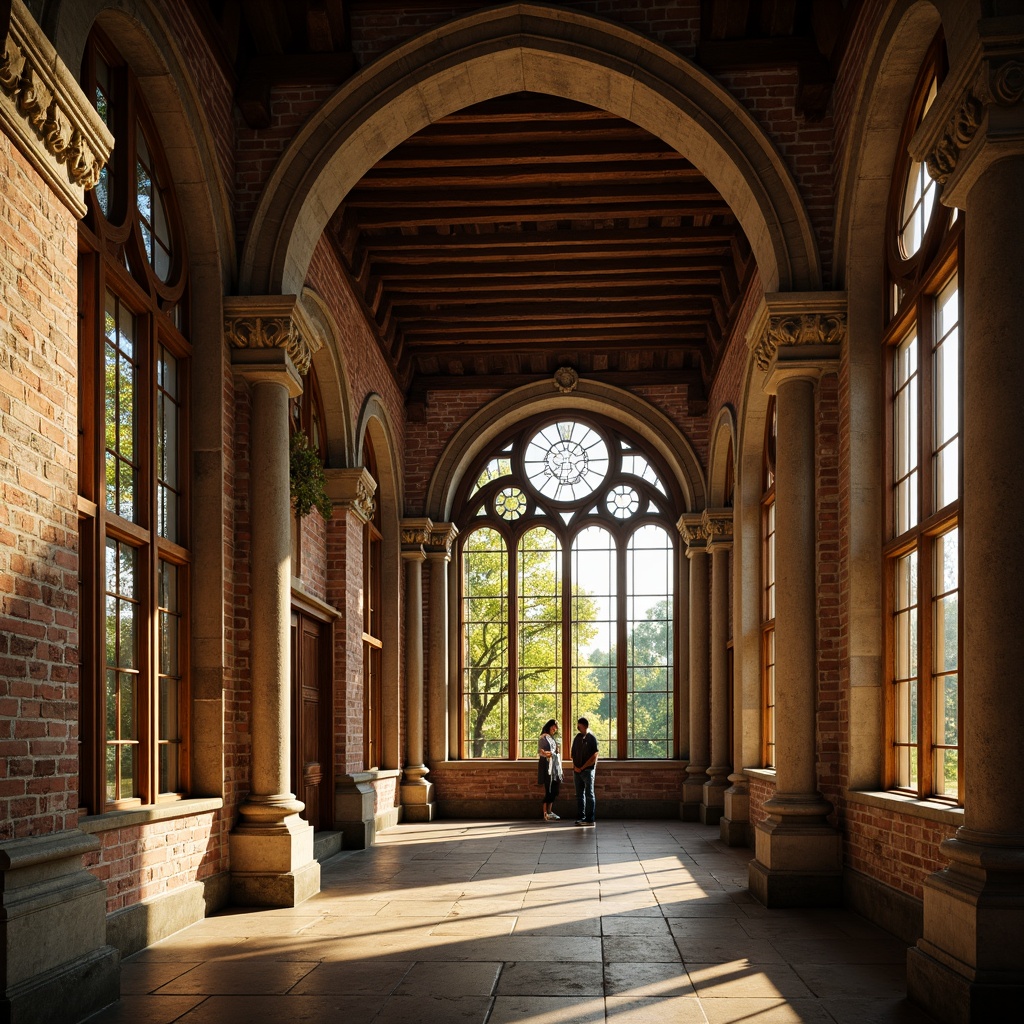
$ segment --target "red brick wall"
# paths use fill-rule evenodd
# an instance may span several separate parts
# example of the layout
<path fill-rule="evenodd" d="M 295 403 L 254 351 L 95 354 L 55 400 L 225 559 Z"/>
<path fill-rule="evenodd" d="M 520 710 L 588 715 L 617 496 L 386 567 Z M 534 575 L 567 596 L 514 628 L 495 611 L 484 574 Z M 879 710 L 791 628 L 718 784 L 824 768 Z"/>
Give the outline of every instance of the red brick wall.
<path fill-rule="evenodd" d="M 76 445 L 77 441 L 77 221 L 4 135 L 0 133 L 0 458 L 0 839 L 37 835 L 73 828 L 77 824 L 78 716 L 78 570 Z"/>
<path fill-rule="evenodd" d="M 327 601 L 327 531 L 325 522 L 319 512 L 315 509 L 300 519 L 301 541 L 300 572 L 299 577 L 306 592 L 320 600 Z"/>

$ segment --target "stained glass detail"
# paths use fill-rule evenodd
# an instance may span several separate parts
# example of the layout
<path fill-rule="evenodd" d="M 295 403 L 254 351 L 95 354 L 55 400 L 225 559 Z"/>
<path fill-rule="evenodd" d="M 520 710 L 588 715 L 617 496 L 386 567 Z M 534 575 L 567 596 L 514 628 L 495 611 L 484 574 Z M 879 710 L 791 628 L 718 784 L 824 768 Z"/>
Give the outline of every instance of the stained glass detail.
<path fill-rule="evenodd" d="M 593 428 L 575 421 L 563 421 L 543 428 L 527 444 L 525 455 L 526 474 L 531 484 L 544 496 L 556 501 L 574 501 L 594 492 L 606 476 L 609 464 L 608 448 L 604 440 Z"/>

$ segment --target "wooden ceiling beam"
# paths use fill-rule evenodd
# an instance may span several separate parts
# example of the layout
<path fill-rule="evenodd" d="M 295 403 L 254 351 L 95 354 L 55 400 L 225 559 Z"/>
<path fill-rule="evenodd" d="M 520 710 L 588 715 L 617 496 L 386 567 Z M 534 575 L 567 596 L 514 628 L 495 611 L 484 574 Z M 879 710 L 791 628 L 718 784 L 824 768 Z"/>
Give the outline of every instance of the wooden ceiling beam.
<path fill-rule="evenodd" d="M 493 373 L 481 375 L 469 374 L 439 375 L 416 374 L 413 381 L 413 391 L 420 394 L 438 391 L 465 389 L 489 389 L 507 390 L 550 378 L 554 370 L 535 373 Z M 599 382 L 620 387 L 660 385 L 694 386 L 702 383 L 700 371 L 692 368 L 672 369 L 667 368 L 649 371 L 589 371 L 581 375 L 586 380 Z"/>
<path fill-rule="evenodd" d="M 590 246 L 575 246 L 566 244 L 521 246 L 513 245 L 502 245 L 467 249 L 453 246 L 409 249 L 399 246 L 363 250 L 374 254 L 373 261 L 375 265 L 431 265 L 442 260 L 449 264 L 466 264 L 471 266 L 479 262 L 488 263 L 497 261 L 528 264 L 556 259 L 569 259 L 575 261 L 615 258 L 622 260 L 691 258 L 711 255 L 720 256 L 722 265 L 731 265 L 732 246 L 728 240 L 693 238 L 670 243 L 654 244 L 640 240 L 632 244 L 620 243 L 603 243 L 596 237 Z"/>
<path fill-rule="evenodd" d="M 664 216 L 685 216 L 691 206 L 702 215 L 717 212 L 723 215 L 732 214 L 728 204 L 712 186 L 691 181 L 673 173 L 674 180 L 662 181 L 658 189 L 596 181 L 587 184 L 558 187 L 503 187 L 500 178 L 489 186 L 449 193 L 429 188 L 402 188 L 387 186 L 380 189 L 364 188 L 362 182 L 348 194 L 344 204 L 354 210 L 401 210 L 406 214 L 402 223 L 415 224 L 419 222 L 413 211 L 455 210 L 477 208 L 484 211 L 497 205 L 505 210 L 505 220 L 512 220 L 511 211 L 526 207 L 526 214 L 519 219 L 530 220 L 529 208 L 534 206 L 575 208 L 580 205 L 599 208 L 601 204 L 637 203 L 670 205 L 670 210 Z M 571 219 L 590 219 L 575 212 Z M 364 218 L 360 216 L 361 226 L 366 227 Z M 618 176 L 611 181 L 624 180 Z"/>
<path fill-rule="evenodd" d="M 709 312 L 702 314 L 679 315 L 644 318 L 619 318 L 607 316 L 590 317 L 585 319 L 552 317 L 544 320 L 536 319 L 520 322 L 501 320 L 465 322 L 418 320 L 402 321 L 400 331 L 411 344 L 414 338 L 417 346 L 427 346 L 432 338 L 441 347 L 459 344 L 459 339 L 468 338 L 483 343 L 483 339 L 521 338 L 524 342 L 562 338 L 620 335 L 619 345 L 625 345 L 620 334 L 624 331 L 640 331 L 643 338 L 658 337 L 666 340 L 680 335 L 686 330 L 692 330 L 702 334 L 706 323 L 714 317 Z"/>
<path fill-rule="evenodd" d="M 553 345 L 560 348 L 581 349 L 592 352 L 621 352 L 630 347 L 683 349 L 694 354 L 699 353 L 705 344 L 706 327 L 702 324 L 683 331 L 679 328 L 637 327 L 624 327 L 612 329 L 564 330 L 550 330 L 532 333 L 527 339 L 519 330 L 494 331 L 486 342 L 467 341 L 453 344 L 450 340 L 418 342 L 413 346 L 418 357 L 427 354 L 441 358 L 458 359 L 491 353 L 516 352 L 526 355 L 533 352 L 550 350 Z M 407 347 L 412 344 L 407 337 Z"/>
<path fill-rule="evenodd" d="M 597 274 L 614 274 L 624 278 L 630 276 L 642 276 L 649 271 L 685 273 L 696 271 L 720 271 L 724 262 L 713 255 L 685 257 L 684 256 L 636 258 L 627 263 L 615 258 L 601 258 L 581 260 L 568 267 L 565 260 L 543 260 L 522 264 L 506 260 L 463 263 L 457 262 L 409 264 L 380 260 L 373 261 L 373 274 L 387 281 L 414 280 L 449 280 L 455 284 L 467 278 L 479 280 L 487 278 L 509 279 L 510 283 L 523 276 L 538 277 L 581 278 Z"/>
<path fill-rule="evenodd" d="M 389 194 L 422 189 L 482 189 L 506 195 L 509 189 L 541 188 L 549 197 L 559 195 L 552 189 L 576 188 L 578 194 L 582 184 L 601 187 L 596 190 L 599 196 L 606 189 L 641 185 L 680 190 L 683 198 L 712 198 L 720 194 L 697 177 L 680 174 L 677 168 L 666 162 L 661 165 L 645 160 L 610 162 L 592 160 L 583 167 L 562 162 L 509 166 L 492 166 L 469 165 L 379 171 L 375 169 L 367 173 L 357 185 L 355 205 L 366 204 L 368 195 L 385 189 Z M 429 197 L 414 194 L 412 201 L 418 203 Z M 532 195 L 528 201 L 535 201 L 538 196 Z M 404 201 L 399 194 L 397 202 Z"/>
<path fill-rule="evenodd" d="M 672 298 L 611 297 L 600 299 L 594 296 L 567 296 L 555 306 L 549 302 L 539 302 L 535 299 L 507 300 L 473 304 L 464 308 L 457 299 L 446 303 L 405 305 L 392 301 L 395 313 L 404 323 L 421 322 L 459 323 L 514 322 L 525 320 L 539 323 L 545 321 L 608 319 L 651 317 L 673 317 L 691 314 L 708 314 L 712 307 L 712 298 L 697 298 L 687 294 Z"/>
<path fill-rule="evenodd" d="M 581 292 L 596 295 L 676 295 L 718 288 L 721 281 L 721 268 L 687 272 L 685 276 L 677 271 L 643 271 L 630 274 L 624 267 L 621 271 L 576 277 L 567 272 L 562 278 L 546 277 L 541 280 L 524 279 L 521 275 L 503 280 L 491 278 L 477 281 L 465 278 L 450 281 L 410 278 L 389 289 L 396 301 L 443 301 L 455 299 L 463 302 L 488 301 L 488 297 L 508 297 L 510 287 L 527 301 L 533 297 L 558 300 L 568 291 Z"/>
<path fill-rule="evenodd" d="M 475 138 L 463 146 L 455 146 L 450 139 L 439 145 L 401 145 L 374 165 L 373 174 L 397 170 L 500 166 L 587 164 L 595 161 L 608 162 L 632 162 L 644 161 L 673 164 L 678 172 L 691 174 L 695 180 L 704 176 L 677 152 L 651 136 L 637 138 L 626 135 L 621 138 L 593 140 L 590 132 L 586 141 L 561 141 L 562 133 L 560 129 L 557 141 L 542 141 L 525 148 L 521 143 L 510 143 L 506 134 L 495 136 L 498 141 L 486 144 Z"/>

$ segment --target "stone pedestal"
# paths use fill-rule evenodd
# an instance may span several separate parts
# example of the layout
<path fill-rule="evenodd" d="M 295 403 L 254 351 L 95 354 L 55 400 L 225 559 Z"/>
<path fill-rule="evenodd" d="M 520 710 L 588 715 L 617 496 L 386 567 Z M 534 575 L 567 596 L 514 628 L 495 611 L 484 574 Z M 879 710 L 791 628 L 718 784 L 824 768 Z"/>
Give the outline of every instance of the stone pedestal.
<path fill-rule="evenodd" d="M 50 835 L 0 842 L 0 938 L 3 944 L 4 969 L 0 1019 L 13 1023 L 83 1019 L 119 997 L 119 952 L 106 942 L 105 885 L 83 868 L 82 856 L 99 848 L 98 841 L 75 829 Z"/>
<path fill-rule="evenodd" d="M 741 774 L 730 774 L 728 778 L 730 785 L 725 791 L 723 815 L 720 821 L 720 836 L 723 842 L 730 846 L 747 846 L 749 826 L 749 790 L 746 777 Z"/>

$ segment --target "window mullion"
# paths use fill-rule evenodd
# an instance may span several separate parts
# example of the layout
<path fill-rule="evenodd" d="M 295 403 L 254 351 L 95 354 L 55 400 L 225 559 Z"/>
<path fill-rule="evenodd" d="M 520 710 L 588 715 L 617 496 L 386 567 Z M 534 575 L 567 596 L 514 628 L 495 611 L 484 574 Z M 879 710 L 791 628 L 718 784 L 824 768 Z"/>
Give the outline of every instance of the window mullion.
<path fill-rule="evenodd" d="M 629 661 L 627 620 L 629 581 L 627 573 L 627 547 L 620 536 L 613 535 L 616 546 L 616 683 L 617 747 L 616 756 L 620 759 L 626 759 L 629 753 L 628 748 L 629 739 L 632 733 L 629 717 L 628 697 L 627 693 Z"/>
<path fill-rule="evenodd" d="M 508 554 L 508 582 L 509 588 L 508 611 L 508 717 L 508 756 L 512 761 L 519 757 L 519 653 L 519 558 L 518 541 L 506 536 L 505 541 Z"/>
<path fill-rule="evenodd" d="M 561 625 L 562 706 L 562 733 L 571 741 L 571 737 L 575 736 L 575 724 L 572 706 L 572 696 L 574 685 L 572 674 L 572 632 L 572 544 L 565 538 L 561 544 Z"/>
<path fill-rule="evenodd" d="M 920 796 L 932 796 L 935 792 L 934 763 L 934 740 L 935 736 L 934 705 L 935 672 L 934 627 L 935 604 L 934 599 L 934 537 L 922 536 L 919 543 L 918 564 L 919 577 L 918 598 L 919 647 L 918 652 L 918 767 L 919 773 L 918 784 Z"/>

